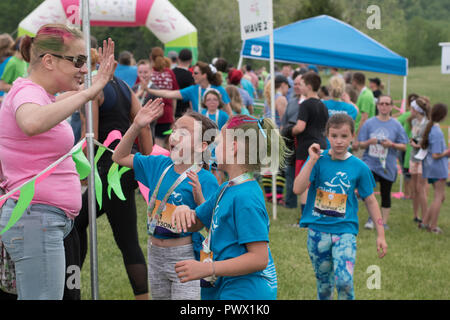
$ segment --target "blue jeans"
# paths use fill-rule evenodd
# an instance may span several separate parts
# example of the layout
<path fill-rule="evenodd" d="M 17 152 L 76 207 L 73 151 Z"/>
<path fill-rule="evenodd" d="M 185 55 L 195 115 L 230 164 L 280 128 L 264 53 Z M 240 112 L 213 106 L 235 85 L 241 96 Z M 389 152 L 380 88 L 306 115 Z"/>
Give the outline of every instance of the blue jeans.
<path fill-rule="evenodd" d="M 285 178 L 286 182 L 285 187 L 286 187 L 285 202 L 285 206 L 288 208 L 297 208 L 298 204 L 298 197 L 293 191 L 293 187 L 295 176 L 295 166 L 289 165 L 288 164 L 285 168 Z"/>
<path fill-rule="evenodd" d="M 64 239 L 72 229 L 73 223 L 61 209 L 49 205 L 39 204 L 30 204 L 18 222 L 1 236 L 3 242 L 15 265 L 18 300 L 62 300 L 64 291 L 66 266 L 65 262 Z M 16 200 L 8 199 L 1 210 L 0 223 L 0 228 L 3 229 L 9 220 L 16 204 Z"/>

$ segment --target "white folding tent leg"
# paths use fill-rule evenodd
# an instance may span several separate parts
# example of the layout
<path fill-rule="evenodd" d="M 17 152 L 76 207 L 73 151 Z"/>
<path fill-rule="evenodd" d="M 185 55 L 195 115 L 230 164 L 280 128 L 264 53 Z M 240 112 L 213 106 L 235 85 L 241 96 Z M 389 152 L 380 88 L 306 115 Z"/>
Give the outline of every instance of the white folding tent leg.
<path fill-rule="evenodd" d="M 242 66 L 243 61 L 243 57 L 241 53 L 237 67 L 238 70 L 240 70 Z"/>

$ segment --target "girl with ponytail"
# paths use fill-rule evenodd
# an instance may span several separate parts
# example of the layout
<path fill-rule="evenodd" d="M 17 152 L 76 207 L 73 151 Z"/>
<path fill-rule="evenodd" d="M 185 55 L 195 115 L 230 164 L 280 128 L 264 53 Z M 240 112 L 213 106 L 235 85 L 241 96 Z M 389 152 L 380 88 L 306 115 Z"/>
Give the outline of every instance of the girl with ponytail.
<path fill-rule="evenodd" d="M 266 165 L 276 170 L 284 165 L 286 154 L 286 147 L 283 139 L 272 120 L 268 118 L 258 119 L 243 115 L 235 115 L 225 124 L 215 141 L 216 145 L 215 152 L 219 169 L 228 173 L 229 181 L 222 184 L 212 197 L 194 210 L 182 205 L 176 209 L 172 217 L 172 222 L 176 224 L 179 233 L 187 230 L 198 231 L 205 226 L 209 232 L 201 253 L 202 261 L 184 260 L 176 263 L 175 269 L 182 283 L 201 279 L 202 291 L 202 300 L 240 300 L 245 299 L 264 300 L 277 299 L 277 276 L 269 245 L 269 219 L 265 204 L 263 192 L 251 173 L 259 170 Z"/>
<path fill-rule="evenodd" d="M 163 49 L 159 47 L 153 47 L 150 54 L 150 59 L 152 66 L 151 81 L 155 87 L 164 90 L 173 91 L 177 91 L 179 87 L 176 77 L 172 70 L 166 66 Z M 169 130 L 174 122 L 174 116 L 176 108 L 176 101 L 172 98 L 163 98 L 164 106 L 164 114 L 159 118 L 157 120 L 155 128 L 155 141 L 158 145 L 167 149 L 168 135 L 163 134 Z M 147 99 L 144 104 L 148 101 Z"/>
<path fill-rule="evenodd" d="M 434 197 L 432 202 L 423 218 L 423 223 L 419 224 L 419 228 L 428 230 L 434 233 L 442 233 L 442 231 L 437 225 L 440 209 L 445 199 L 445 184 L 448 177 L 448 158 L 450 155 L 450 149 L 446 149 L 444 134 L 440 128 L 439 123 L 446 118 L 448 110 L 447 105 L 441 103 L 437 103 L 432 107 L 430 120 L 425 128 L 422 140 L 420 144 L 421 148 L 427 150 L 427 154 L 425 158 L 422 162 L 423 168 L 423 176 L 427 181 L 433 185 L 434 191 Z"/>
<path fill-rule="evenodd" d="M 422 161 L 415 158 L 415 155 L 420 151 L 420 145 L 425 128 L 429 122 L 429 117 L 430 111 L 428 101 L 422 97 L 419 97 L 410 103 L 411 111 L 411 115 L 408 119 L 408 123 L 410 124 L 411 134 L 410 144 L 412 148 L 409 163 L 409 172 L 411 176 L 411 197 L 413 201 L 413 206 L 414 222 L 423 222 L 418 216 L 419 207 L 421 210 L 421 216 L 423 217 L 427 210 L 426 182 L 422 175 Z"/>
<path fill-rule="evenodd" d="M 230 116 L 233 114 L 230 106 L 230 99 L 225 89 L 221 86 L 222 80 L 221 75 L 213 65 L 208 65 L 207 63 L 199 61 L 193 68 L 193 76 L 195 84 L 180 90 L 163 90 L 149 89 L 149 92 L 153 95 L 167 99 L 177 99 L 190 102 L 193 111 L 201 113 L 202 106 L 201 104 L 206 91 L 211 88 L 218 90 L 221 94 L 224 105 L 224 111 Z"/>

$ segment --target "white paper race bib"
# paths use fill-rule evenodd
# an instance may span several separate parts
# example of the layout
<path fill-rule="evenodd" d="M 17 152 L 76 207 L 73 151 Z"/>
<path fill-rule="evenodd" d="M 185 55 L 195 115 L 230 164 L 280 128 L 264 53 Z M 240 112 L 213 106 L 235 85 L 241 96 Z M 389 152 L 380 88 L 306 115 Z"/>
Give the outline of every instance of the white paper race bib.
<path fill-rule="evenodd" d="M 368 151 L 369 156 L 373 157 L 378 158 L 386 159 L 388 152 L 388 148 L 384 148 L 381 144 L 377 144 L 375 145 L 370 145 L 369 148 L 369 153 Z"/>

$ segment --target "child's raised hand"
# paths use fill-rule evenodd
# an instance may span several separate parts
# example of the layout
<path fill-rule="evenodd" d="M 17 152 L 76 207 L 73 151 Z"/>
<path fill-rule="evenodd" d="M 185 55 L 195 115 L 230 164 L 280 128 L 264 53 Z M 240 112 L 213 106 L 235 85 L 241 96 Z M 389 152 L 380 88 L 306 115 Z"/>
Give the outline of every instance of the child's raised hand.
<path fill-rule="evenodd" d="M 384 237 L 378 237 L 377 240 L 377 251 L 380 259 L 384 257 L 386 255 L 387 251 L 387 244 Z"/>
<path fill-rule="evenodd" d="M 193 187 L 193 193 L 194 199 L 197 205 L 198 205 L 202 204 L 205 200 L 203 196 L 202 191 L 201 185 L 199 181 L 197 173 L 193 171 L 187 171 L 187 176 L 191 181 L 187 182 Z"/>
<path fill-rule="evenodd" d="M 210 276 L 212 273 L 212 268 L 210 263 L 205 263 L 194 260 L 186 260 L 175 263 L 175 270 L 179 278 L 181 283 L 184 283 L 189 281 L 201 279 Z"/>
<path fill-rule="evenodd" d="M 136 115 L 134 119 L 134 123 L 141 128 L 145 127 L 155 120 L 162 116 L 164 110 L 163 108 L 164 104 L 162 98 L 158 98 L 154 100 L 149 100 L 139 111 Z"/>
<path fill-rule="evenodd" d="M 315 143 L 313 143 L 309 148 L 308 150 L 309 156 L 312 161 L 317 161 L 320 157 L 321 153 L 321 149 L 319 144 Z"/>
<path fill-rule="evenodd" d="M 176 208 L 172 214 L 172 225 L 177 228 L 178 233 L 184 232 L 188 232 L 188 228 L 189 228 L 194 224 L 196 223 L 196 218 L 195 211 L 190 209 L 189 207 L 185 205 L 181 205 Z"/>

